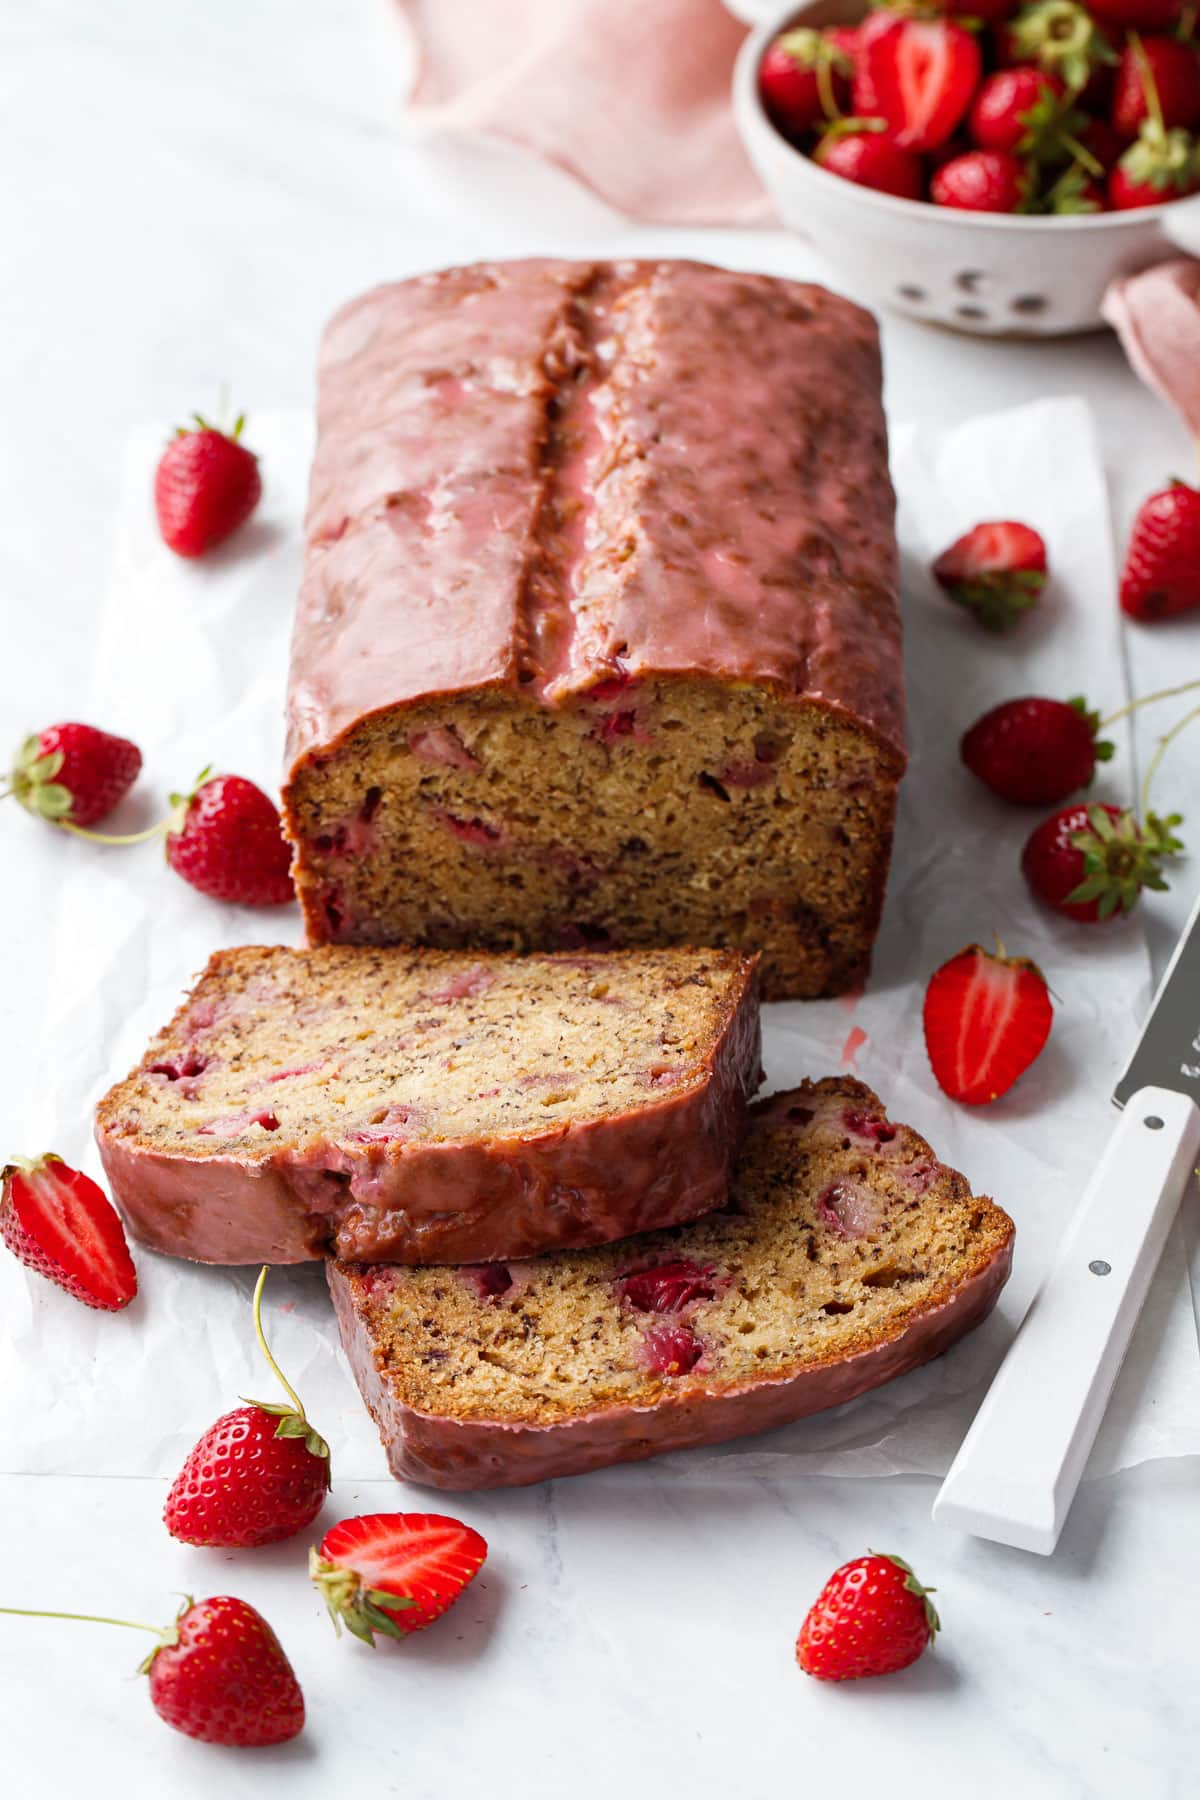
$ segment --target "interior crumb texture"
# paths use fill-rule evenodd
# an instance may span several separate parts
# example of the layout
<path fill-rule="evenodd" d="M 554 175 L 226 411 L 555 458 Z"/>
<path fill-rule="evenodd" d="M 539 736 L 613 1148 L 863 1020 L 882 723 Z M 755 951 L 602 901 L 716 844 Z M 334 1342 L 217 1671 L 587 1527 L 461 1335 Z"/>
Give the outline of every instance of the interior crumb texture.
<path fill-rule="evenodd" d="M 599 1248 L 473 1270 L 362 1268 L 343 1270 L 383 1379 L 403 1403 L 442 1416 L 546 1424 L 610 1404 L 653 1404 L 669 1390 L 715 1391 L 837 1359 L 898 1334 L 912 1317 L 936 1305 L 1005 1245 L 1012 1224 L 990 1201 L 973 1197 L 963 1177 L 937 1163 L 921 1137 L 886 1120 L 875 1097 L 857 1083 L 827 1081 L 795 1091 L 788 1108 L 760 1111 L 744 1150 L 730 1207 L 701 1221 Z"/>
<path fill-rule="evenodd" d="M 330 948 L 307 951 L 251 948 L 219 954 L 178 1016 L 150 1047 L 140 1068 L 106 1102 L 106 1129 L 193 1156 L 272 1157 L 278 1148 L 319 1141 L 364 1145 L 550 1132 L 687 1091 L 708 1078 L 707 1057 L 742 994 L 746 967 L 737 955 L 669 950 L 625 956 L 566 954 L 521 960 L 436 952 Z"/>
<path fill-rule="evenodd" d="M 291 828 L 299 843 L 297 878 L 312 941 L 353 943 L 398 942 L 507 949 L 697 943 L 761 950 L 766 997 L 836 993 L 862 979 L 878 920 L 891 842 L 896 773 L 870 735 L 842 715 L 754 688 L 699 679 L 617 677 L 553 708 L 501 691 L 394 710 L 365 720 L 333 751 L 300 767 L 289 790 Z"/>

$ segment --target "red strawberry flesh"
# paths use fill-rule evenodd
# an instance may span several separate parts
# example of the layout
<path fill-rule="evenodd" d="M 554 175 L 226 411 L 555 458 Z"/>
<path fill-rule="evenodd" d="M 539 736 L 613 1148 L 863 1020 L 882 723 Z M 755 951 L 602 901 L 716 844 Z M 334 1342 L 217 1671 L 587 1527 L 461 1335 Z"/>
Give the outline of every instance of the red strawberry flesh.
<path fill-rule="evenodd" d="M 137 1278 L 119 1216 L 95 1181 L 49 1155 L 28 1163 L 11 1164 L 4 1172 L 0 1201 L 0 1235 L 10 1250 L 29 1267 L 53 1281 L 82 1302 L 96 1309 L 114 1311 L 124 1308 L 137 1294 Z"/>
<path fill-rule="evenodd" d="M 681 1259 L 625 1275 L 617 1282 L 623 1300 L 637 1310 L 662 1313 L 679 1311 L 694 1301 L 712 1299 L 717 1291 L 712 1272 L 690 1261 Z"/>
<path fill-rule="evenodd" d="M 874 12 L 860 31 L 852 103 L 856 115 L 884 118 L 900 146 L 915 151 L 930 151 L 947 140 L 966 113 L 978 86 L 982 69 L 979 45 L 970 32 L 946 19 L 904 18 L 886 11 Z"/>
<path fill-rule="evenodd" d="M 682 1325 L 659 1325 L 648 1328 L 641 1341 L 641 1362 L 648 1372 L 673 1377 L 688 1373 L 696 1364 L 703 1353 L 702 1345 L 690 1329 Z"/>
<path fill-rule="evenodd" d="M 326 1535 L 310 1561 L 311 1576 L 324 1593 L 331 1610 L 358 1635 L 370 1638 L 372 1629 L 389 1629 L 374 1617 L 372 1609 L 390 1623 L 389 1635 L 403 1635 L 431 1624 L 453 1604 L 482 1567 L 488 1547 L 481 1535 L 460 1521 L 446 1515 L 386 1513 L 351 1518 L 338 1523 Z"/>
<path fill-rule="evenodd" d="M 988 1104 L 1007 1092 L 1042 1052 L 1052 1027 L 1053 1008 L 1045 981 L 1033 963 L 988 952 L 978 945 L 965 949 L 935 972 L 928 985 L 924 1005 L 924 1032 L 930 1064 L 940 1087 L 954 1100 L 971 1105 Z"/>

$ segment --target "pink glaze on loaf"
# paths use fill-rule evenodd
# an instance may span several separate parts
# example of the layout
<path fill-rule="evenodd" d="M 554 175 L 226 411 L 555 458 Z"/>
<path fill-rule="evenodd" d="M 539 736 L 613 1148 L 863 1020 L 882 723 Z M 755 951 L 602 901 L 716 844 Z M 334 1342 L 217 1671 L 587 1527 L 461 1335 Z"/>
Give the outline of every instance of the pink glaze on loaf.
<path fill-rule="evenodd" d="M 291 763 L 328 749 L 365 715 L 422 699 L 504 686 L 548 706 L 646 674 L 699 674 L 757 683 L 852 716 L 903 762 L 904 720 L 892 494 L 887 478 L 877 330 L 871 316 L 819 287 L 685 262 L 574 263 L 544 259 L 452 269 L 379 288 L 346 305 L 328 327 L 321 352 L 319 434 L 308 516 L 308 553 L 293 645 L 289 711 Z M 537 546 L 545 401 L 554 383 L 569 388 L 579 446 L 555 474 L 559 491 L 578 498 L 568 552 L 546 567 Z M 425 737 L 413 750 L 438 761 L 460 761 L 455 744 Z"/>

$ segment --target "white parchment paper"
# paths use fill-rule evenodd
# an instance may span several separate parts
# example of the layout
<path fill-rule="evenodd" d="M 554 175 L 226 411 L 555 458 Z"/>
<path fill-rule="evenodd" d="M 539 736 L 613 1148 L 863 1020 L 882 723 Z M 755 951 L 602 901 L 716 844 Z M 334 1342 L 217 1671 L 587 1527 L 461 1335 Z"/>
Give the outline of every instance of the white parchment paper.
<path fill-rule="evenodd" d="M 895 431 L 892 460 L 900 501 L 913 759 L 902 793 L 893 877 L 870 990 L 861 999 L 768 1008 L 765 1035 L 769 1087 L 851 1067 L 1018 1222 L 1015 1272 L 997 1313 L 979 1333 L 935 1364 L 850 1405 L 767 1436 L 662 1461 L 655 1479 L 704 1480 L 738 1470 L 876 1474 L 944 1471 L 1114 1122 L 1108 1095 L 1149 997 L 1149 963 L 1138 921 L 1094 931 L 1045 915 L 1028 899 L 1017 865 L 1031 817 L 992 799 L 959 765 L 957 737 L 987 705 L 1022 692 L 1086 693 L 1107 712 L 1125 699 L 1106 492 L 1090 416 L 1083 402 L 1055 399 L 940 433 Z M 282 751 L 282 701 L 312 427 L 304 415 L 259 416 L 250 423 L 268 487 L 260 514 L 232 544 L 197 566 L 179 562 L 158 542 L 148 497 L 161 435 L 147 431 L 130 446 L 112 582 L 104 605 L 92 703 L 94 721 L 134 736 L 146 754 L 146 773 L 111 825 L 134 830 L 208 762 L 276 789 Z M 200 1430 L 239 1396 L 274 1397 L 249 1329 L 252 1272 L 205 1269 L 140 1252 L 140 1299 L 117 1318 L 86 1311 L 6 1258 L 0 1264 L 0 1471 L 171 1476 Z M 216 946 L 300 939 L 295 910 L 254 911 L 214 905 L 164 869 L 160 845 L 111 852 L 63 839 L 53 985 L 41 1033 L 39 1096 L 20 1151 L 50 1148 L 100 1174 L 89 1125 L 97 1098 L 132 1065 Z M 924 1056 L 919 1009 L 926 976 L 961 946 L 993 936 L 1042 965 L 1058 1001 L 1050 1047 L 1013 1093 L 987 1109 L 956 1108 L 937 1091 Z M 1093 1476 L 1153 1458 L 1200 1451 L 1200 1361 L 1182 1246 L 1172 1238 L 1090 1468 Z M 268 1327 L 277 1354 L 331 1442 L 341 1478 L 384 1474 L 383 1454 L 342 1359 L 320 1269 L 276 1270 L 268 1286 Z M 944 600 L 927 576 L 931 556 L 979 517 L 1027 519 L 1047 535 L 1054 578 L 1041 609 L 1008 638 L 993 639 Z M 1133 782 L 1122 728 L 1097 793 L 1127 798 Z"/>

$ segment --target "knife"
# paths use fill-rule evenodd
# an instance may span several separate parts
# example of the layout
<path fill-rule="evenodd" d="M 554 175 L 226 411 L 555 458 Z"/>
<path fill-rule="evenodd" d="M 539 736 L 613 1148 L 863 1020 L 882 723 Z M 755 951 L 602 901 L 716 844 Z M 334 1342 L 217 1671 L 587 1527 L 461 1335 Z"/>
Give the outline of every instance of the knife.
<path fill-rule="evenodd" d="M 933 1504 L 933 1520 L 1005 1544 L 1042 1554 L 1054 1552 L 1168 1233 L 1200 1153 L 1200 903 L 1198 899 L 1168 967 L 1133 1055 L 1112 1094 L 1123 1113 L 1060 1246 L 1055 1262 L 1033 1301 Z"/>

